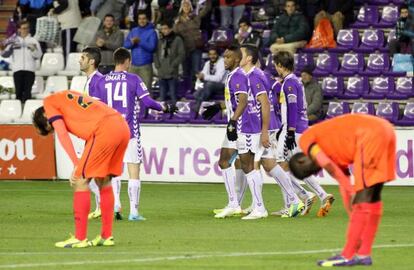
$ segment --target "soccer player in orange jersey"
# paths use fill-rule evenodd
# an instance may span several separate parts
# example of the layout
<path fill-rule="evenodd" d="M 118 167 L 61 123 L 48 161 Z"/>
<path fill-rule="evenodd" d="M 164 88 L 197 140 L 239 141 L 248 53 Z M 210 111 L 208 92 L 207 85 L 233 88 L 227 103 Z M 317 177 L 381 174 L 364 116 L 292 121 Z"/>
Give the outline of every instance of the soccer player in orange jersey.
<path fill-rule="evenodd" d="M 129 129 L 127 123 L 119 113 L 101 102 L 77 92 L 67 90 L 49 96 L 44 99 L 44 106 L 37 109 L 33 116 L 33 123 L 40 134 L 45 136 L 55 131 L 59 140 L 71 159 L 75 167 L 71 177 L 70 182 L 74 190 L 74 199 L 73 203 L 75 223 L 75 235 L 65 241 L 57 242 L 54 246 L 64 248 L 81 248 L 91 246 L 110 246 L 114 245 L 112 229 L 114 210 L 114 197 L 111 184 L 111 177 L 121 175 L 123 167 L 123 157 L 129 141 Z M 90 192 L 88 184 L 93 177 L 100 188 L 102 220 L 102 229 L 101 234 L 91 241 L 87 241 L 87 229 L 88 215 L 90 208 Z M 81 158 L 77 158 L 72 142 L 69 136 L 69 132 L 86 141 L 85 149 Z"/>
<path fill-rule="evenodd" d="M 355 114 L 349 114 L 321 122 L 313 126 L 304 133 L 300 139 L 300 146 L 303 152 L 293 156 L 289 163 L 290 170 L 297 178 L 302 179 L 317 172 L 323 168 L 338 181 L 345 208 L 350 216 L 346 244 L 341 254 L 318 262 L 318 265 L 326 267 L 337 266 L 372 265 L 371 252 L 372 246 L 382 214 L 381 191 L 384 183 L 395 180 L 396 146 L 395 132 L 392 125 L 386 120 L 369 115 Z M 354 178 L 354 185 L 351 184 L 348 166 L 353 165 L 352 171 Z"/>

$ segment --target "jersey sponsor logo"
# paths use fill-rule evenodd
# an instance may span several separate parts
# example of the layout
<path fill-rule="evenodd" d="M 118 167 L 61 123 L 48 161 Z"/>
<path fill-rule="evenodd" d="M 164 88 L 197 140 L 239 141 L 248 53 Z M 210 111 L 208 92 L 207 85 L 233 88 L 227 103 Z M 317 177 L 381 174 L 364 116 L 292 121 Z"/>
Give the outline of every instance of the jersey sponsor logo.
<path fill-rule="evenodd" d="M 289 103 L 297 103 L 297 96 L 293 94 L 289 94 L 287 97 L 288 104 Z"/>
<path fill-rule="evenodd" d="M 140 85 L 143 90 L 146 91 L 148 90 L 147 87 L 144 82 L 141 82 Z"/>

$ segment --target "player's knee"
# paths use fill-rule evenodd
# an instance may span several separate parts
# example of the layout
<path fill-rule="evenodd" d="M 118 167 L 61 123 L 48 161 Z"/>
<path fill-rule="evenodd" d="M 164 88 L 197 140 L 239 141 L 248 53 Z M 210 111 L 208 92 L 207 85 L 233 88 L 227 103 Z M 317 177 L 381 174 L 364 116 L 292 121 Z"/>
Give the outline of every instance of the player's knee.
<path fill-rule="evenodd" d="M 218 162 L 218 164 L 221 170 L 226 169 L 230 167 L 229 160 L 221 157 L 220 158 Z"/>

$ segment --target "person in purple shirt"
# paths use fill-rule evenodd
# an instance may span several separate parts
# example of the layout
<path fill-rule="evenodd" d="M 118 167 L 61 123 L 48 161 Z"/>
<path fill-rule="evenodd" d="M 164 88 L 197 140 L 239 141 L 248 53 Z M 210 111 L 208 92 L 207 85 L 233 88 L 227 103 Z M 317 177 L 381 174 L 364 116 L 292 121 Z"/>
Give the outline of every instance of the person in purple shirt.
<path fill-rule="evenodd" d="M 170 104 L 163 105 L 153 100 L 150 96 L 146 86 L 139 76 L 127 72 L 131 64 L 131 53 L 126 49 L 121 47 L 114 51 L 114 56 L 115 70 L 107 74 L 98 81 L 96 85 L 96 97 L 121 113 L 128 123 L 131 132 L 129 144 L 125 154 L 124 160 L 127 164 L 129 176 L 128 191 L 130 202 L 130 208 L 129 221 L 141 221 L 146 219 L 139 214 L 139 200 L 141 187 L 141 183 L 139 179 L 140 167 L 143 157 L 142 149 L 140 139 L 140 132 L 138 120 L 139 104 L 139 100 L 147 107 L 167 113 L 174 113 L 174 106 Z M 118 204 L 115 209 L 119 214 L 121 207 L 118 195 Z M 120 184 L 120 180 L 116 190 L 119 196 Z"/>
<path fill-rule="evenodd" d="M 282 51 L 277 53 L 273 57 L 273 62 L 278 73 L 283 80 L 281 86 L 279 101 L 280 102 L 282 127 L 278 133 L 278 139 L 276 160 L 289 176 L 291 183 L 296 192 L 304 202 L 305 206 L 301 214 L 307 214 L 316 198 L 314 192 L 321 199 L 321 206 L 317 214 L 318 217 L 322 217 L 327 214 L 335 198 L 331 194 L 327 194 L 325 190 L 321 187 L 313 175 L 303 180 L 314 193 L 308 192 L 302 188 L 298 181 L 289 171 L 288 162 L 291 156 L 298 151 L 297 143 L 302 133 L 308 128 L 307 107 L 303 84 L 293 73 L 294 63 L 293 55 L 288 52 Z"/>

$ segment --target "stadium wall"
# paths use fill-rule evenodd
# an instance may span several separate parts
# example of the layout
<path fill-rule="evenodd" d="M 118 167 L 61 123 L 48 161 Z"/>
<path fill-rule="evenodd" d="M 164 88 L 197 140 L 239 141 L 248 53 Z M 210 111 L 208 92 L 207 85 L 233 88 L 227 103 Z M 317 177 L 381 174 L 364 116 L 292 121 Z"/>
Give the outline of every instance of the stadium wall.
<path fill-rule="evenodd" d="M 221 174 L 217 163 L 223 138 L 225 133 L 225 126 L 216 127 L 208 126 L 144 125 L 141 127 L 142 143 L 144 154 L 144 161 L 141 167 L 141 180 L 146 181 L 187 182 L 196 182 L 209 183 L 222 182 Z M 414 130 L 398 128 L 396 131 L 397 137 L 397 180 L 390 183 L 393 185 L 414 185 L 414 155 L 413 148 Z M 57 172 L 58 178 L 66 179 L 70 176 L 72 169 L 70 160 L 56 139 L 56 150 Z M 336 184 L 326 173 L 321 173 L 318 178 L 322 184 Z M 80 154 L 83 149 L 83 141 L 72 136 L 77 153 Z M 274 183 L 274 180 L 265 175 L 265 183 Z M 123 179 L 127 179 L 127 175 L 124 169 Z"/>

